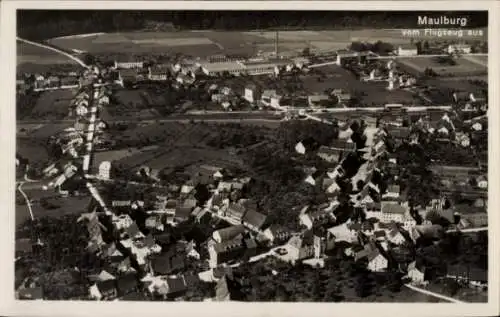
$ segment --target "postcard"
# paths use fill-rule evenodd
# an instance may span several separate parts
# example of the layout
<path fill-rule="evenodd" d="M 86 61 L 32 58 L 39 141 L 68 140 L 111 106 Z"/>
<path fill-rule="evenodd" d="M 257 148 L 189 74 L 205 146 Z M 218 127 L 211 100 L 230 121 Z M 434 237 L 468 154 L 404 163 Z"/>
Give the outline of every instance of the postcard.
<path fill-rule="evenodd" d="M 498 94 L 498 60 L 498 5 L 492 1 L 460 2 L 416 2 L 348 1 L 344 2 L 228 1 L 19 1 L 2 3 L 2 56 L 4 75 L 2 82 L 2 175 L 2 249 L 4 261 L 1 314 L 17 316 L 62 316 L 164 314 L 263 316 L 398 314 L 425 316 L 477 316 L 498 314 L 498 259 L 493 247 L 498 240 L 498 194 L 496 125 Z"/>

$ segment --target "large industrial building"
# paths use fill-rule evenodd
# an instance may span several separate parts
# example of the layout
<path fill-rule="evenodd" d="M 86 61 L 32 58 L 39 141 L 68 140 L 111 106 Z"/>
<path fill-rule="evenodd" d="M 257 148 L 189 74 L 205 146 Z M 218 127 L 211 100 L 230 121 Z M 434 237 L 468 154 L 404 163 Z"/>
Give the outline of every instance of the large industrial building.
<path fill-rule="evenodd" d="M 205 74 L 209 76 L 216 76 L 221 75 L 224 73 L 228 73 L 236 76 L 245 74 L 248 75 L 253 75 L 274 74 L 279 72 L 283 67 L 290 66 L 296 66 L 294 61 L 286 59 L 253 59 L 255 60 L 242 61 L 220 62 L 215 63 L 205 62 L 200 63 L 200 67 Z"/>

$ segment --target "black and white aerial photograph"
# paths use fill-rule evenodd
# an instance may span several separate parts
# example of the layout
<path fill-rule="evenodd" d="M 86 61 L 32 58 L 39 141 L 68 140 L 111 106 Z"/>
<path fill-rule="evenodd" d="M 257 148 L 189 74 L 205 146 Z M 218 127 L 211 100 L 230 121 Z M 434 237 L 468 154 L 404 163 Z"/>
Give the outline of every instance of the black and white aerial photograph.
<path fill-rule="evenodd" d="M 85 301 L 407 303 L 488 303 L 488 23 L 492 16 L 486 11 L 349 11 L 332 9 L 328 11 L 246 10 L 96 10 L 82 9 L 18 9 L 16 14 L 15 155 L 15 217 L 14 292 L 16 300 Z"/>

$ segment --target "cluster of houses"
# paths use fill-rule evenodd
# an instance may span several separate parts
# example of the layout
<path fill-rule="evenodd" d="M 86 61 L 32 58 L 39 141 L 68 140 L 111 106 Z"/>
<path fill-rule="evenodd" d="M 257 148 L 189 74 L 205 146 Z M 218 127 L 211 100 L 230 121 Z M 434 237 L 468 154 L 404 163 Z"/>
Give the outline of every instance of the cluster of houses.
<path fill-rule="evenodd" d="M 89 298 L 97 300 L 109 300 L 119 298 L 146 293 L 150 298 L 175 298 L 183 294 L 189 289 L 195 287 L 199 280 L 196 274 L 183 274 L 187 259 L 199 260 L 200 256 L 196 249 L 196 245 L 191 241 L 179 240 L 172 245 L 169 234 L 162 234 L 164 229 L 151 222 L 152 216 L 146 220 L 146 227 L 157 230 L 149 230 L 139 227 L 138 223 L 127 213 L 120 213 L 126 210 L 130 211 L 140 209 L 148 214 L 157 215 L 160 210 L 145 211 L 147 206 L 144 201 L 112 201 L 113 208 L 106 210 L 100 219 L 96 210 L 82 216 L 81 219 L 85 222 L 89 232 L 88 250 L 97 254 L 107 264 L 97 276 L 88 276 L 92 284 L 89 288 Z M 107 240 L 103 237 L 107 235 Z"/>
<path fill-rule="evenodd" d="M 74 98 L 73 102 L 70 106 L 70 114 L 74 114 L 77 118 L 74 127 L 68 127 L 58 134 L 51 137 L 50 142 L 59 149 L 62 158 L 43 170 L 43 175 L 48 178 L 55 177 L 54 180 L 49 183 L 49 187 L 57 189 L 62 195 L 69 195 L 68 191 L 63 189 L 63 184 L 75 176 L 82 168 L 86 173 L 89 169 L 90 161 L 90 154 L 92 147 L 101 143 L 105 142 L 104 131 L 107 127 L 106 123 L 98 119 L 96 114 L 99 108 L 109 103 L 109 98 L 107 95 L 104 87 L 96 88 L 94 91 L 86 86 L 79 91 Z M 83 166 L 81 161 L 83 157 Z"/>
<path fill-rule="evenodd" d="M 51 90 L 58 89 L 64 89 L 75 88 L 80 87 L 81 83 L 81 75 L 77 72 L 73 71 L 65 74 L 24 74 L 16 79 L 16 87 L 18 91 L 23 91 L 31 89 L 35 91 Z"/>
<path fill-rule="evenodd" d="M 448 44 L 447 46 L 441 48 L 441 52 L 449 54 L 470 54 L 472 51 L 472 45 L 465 43 L 456 43 L 452 44 Z M 394 53 L 399 56 L 418 56 L 419 52 L 416 42 L 415 44 L 403 44 L 398 46 Z"/>
<path fill-rule="evenodd" d="M 111 200 L 112 208 L 104 212 L 105 220 L 101 221 L 96 210 L 81 217 L 86 221 L 90 236 L 89 249 L 100 256 L 110 260 L 111 264 L 96 277 L 91 277 L 96 280 L 89 290 L 91 298 L 101 300 L 122 297 L 139 290 L 146 291 L 151 298 L 180 298 L 190 289 L 195 288 L 199 278 L 194 272 L 185 273 L 190 262 L 199 268 L 213 269 L 213 281 L 220 279 L 217 272 L 222 265 L 241 260 L 243 256 L 250 257 L 256 255 L 260 245 L 268 245 L 260 240 L 265 236 L 262 229 L 267 217 L 258 211 L 257 206 L 244 196 L 245 191 L 251 183 L 251 178 L 234 178 L 223 169 L 215 166 L 201 165 L 192 170 L 192 179 L 180 185 L 172 185 L 159 188 L 151 200 Z M 223 223 L 221 228 L 213 231 L 207 239 L 199 246 L 193 241 L 173 240 L 171 234 L 172 230 L 184 223 L 210 224 L 214 218 L 217 223 Z M 196 187 L 199 183 L 208 187 L 211 196 L 203 205 L 196 198 Z M 154 179 L 157 172 L 147 167 L 141 167 L 137 173 L 143 177 Z M 133 214 L 138 212 L 143 215 L 143 222 L 136 220 Z M 113 241 L 104 242 L 103 235 L 113 236 Z M 121 280 L 125 280 L 126 289 L 120 289 Z"/>
<path fill-rule="evenodd" d="M 81 88 L 90 84 L 97 83 L 102 84 L 110 81 L 112 74 L 108 69 L 93 67 L 93 68 L 80 71 L 71 71 L 55 73 L 24 73 L 16 79 L 16 85 L 17 91 L 25 91 L 31 89 L 35 91 L 42 91 L 62 89 L 68 89 Z"/>
<path fill-rule="evenodd" d="M 401 142 L 417 142 L 410 132 L 410 128 L 386 125 L 382 124 L 375 133 L 370 146 L 358 150 L 350 140 L 337 140 L 330 146 L 321 146 L 317 152 L 318 156 L 327 162 L 338 164 L 324 175 L 316 175 L 313 170 L 304 181 L 312 186 L 316 186 L 320 184 L 328 198 L 328 203 L 318 206 L 306 206 L 299 212 L 299 221 L 304 230 L 299 234 L 293 235 L 285 246 L 286 254 L 281 257 L 292 262 L 301 261 L 308 262 L 312 259 L 321 260 L 325 253 L 339 245 L 343 248 L 346 255 L 351 256 L 357 261 L 365 261 L 368 269 L 375 272 L 383 272 L 393 265 L 405 272 L 414 283 L 425 284 L 428 278 L 424 268 L 417 266 L 414 259 L 402 261 L 397 259 L 414 247 L 420 238 L 440 239 L 445 229 L 457 227 L 461 229 L 487 226 L 486 199 L 483 193 L 475 196 L 474 206 L 451 205 L 444 196 L 437 199 L 433 199 L 428 206 L 418 206 L 412 211 L 407 198 L 407 190 L 402 190 L 396 174 L 390 179 L 384 179 L 380 176 L 391 166 L 397 167 L 397 160 L 389 154 L 386 143 L 389 136 Z M 342 206 L 338 199 L 341 189 L 337 181 L 345 172 L 343 166 L 348 154 L 360 150 L 366 160 L 351 179 L 353 191 L 349 204 L 363 215 L 359 221 L 351 219 L 337 224 L 338 209 Z M 479 169 L 459 167 L 435 166 L 431 169 L 444 180 L 448 177 L 460 178 L 464 182 L 469 182 L 471 175 L 477 180 L 477 187 L 487 188 L 486 176 L 480 173 Z M 300 141 L 296 147 L 296 153 L 305 154 L 307 149 Z M 422 220 L 418 224 L 413 212 L 417 212 Z M 484 286 L 485 280 L 473 281 Z M 441 121 L 447 122 L 446 117 Z"/>

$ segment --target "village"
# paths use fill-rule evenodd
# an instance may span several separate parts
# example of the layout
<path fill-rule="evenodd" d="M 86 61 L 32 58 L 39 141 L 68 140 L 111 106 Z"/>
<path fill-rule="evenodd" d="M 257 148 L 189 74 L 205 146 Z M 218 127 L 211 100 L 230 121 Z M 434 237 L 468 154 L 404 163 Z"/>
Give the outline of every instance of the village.
<path fill-rule="evenodd" d="M 279 35 L 276 31 L 274 51 L 251 57 L 216 55 L 206 58 L 179 56 L 165 63 L 153 62 L 142 57 L 109 58 L 87 55 L 85 70 L 80 72 L 23 74 L 16 82 L 19 95 L 35 93 L 49 94 L 67 90 L 75 91 L 62 116 L 72 125 L 50 135 L 47 141 L 51 163 L 35 171 L 33 162 L 19 154 L 16 158 L 17 173 L 24 179 L 16 186 L 25 198 L 21 185 L 40 186 L 42 192 L 53 192 L 59 198 L 89 197 L 90 201 L 73 225 L 85 228 L 85 245 L 80 258 L 90 263 L 91 269 L 68 268 L 83 287 L 73 299 L 108 300 L 174 300 L 223 301 L 253 298 L 242 290 L 250 287 L 242 272 L 249 264 L 265 263 L 275 277 L 280 277 L 280 265 L 326 271 L 332 263 L 355 263 L 361 272 L 390 279 L 396 295 L 404 286 L 418 292 L 434 292 L 439 281 L 453 281 L 456 295 L 458 289 L 487 292 L 487 268 L 479 269 L 472 259 L 484 263 L 480 247 L 469 249 L 470 260 L 458 254 L 442 254 L 445 245 L 454 243 L 463 248 L 462 239 L 485 248 L 483 239 L 488 229 L 487 199 L 488 195 L 487 163 L 488 109 L 487 89 L 472 85 L 475 90 L 448 88 L 445 93 L 432 94 L 444 88 L 428 83 L 441 77 L 451 77 L 442 65 L 476 65 L 467 58 L 485 55 L 483 46 L 464 43 L 428 44 L 390 45 L 353 42 L 348 49 L 319 53 L 306 49 L 297 54 L 281 51 Z M 287 188 L 293 184 L 306 198 L 281 202 L 287 209 L 285 214 L 267 208 L 265 199 L 256 195 L 264 182 L 254 168 L 238 169 L 216 159 L 190 163 L 188 158 L 167 174 L 164 168 L 143 163 L 124 165 L 111 159 L 95 160 L 96 153 L 124 150 L 117 147 L 120 140 L 111 130 L 120 123 L 129 131 L 131 116 L 138 120 L 159 120 L 160 115 L 143 117 L 125 101 L 117 101 L 120 93 L 146 90 L 151 93 L 150 85 L 157 91 L 170 93 L 170 102 L 150 103 L 145 107 L 169 109 L 182 114 L 209 116 L 222 113 L 227 116 L 251 113 L 268 115 L 281 127 L 300 130 L 301 123 L 338 131 L 337 135 L 325 141 L 313 136 L 293 141 L 292 148 L 278 144 L 274 135 L 245 149 L 231 150 L 229 156 L 236 157 L 245 150 L 259 152 L 261 143 L 271 143 L 287 157 L 295 176 L 272 181 Z M 37 239 L 17 239 L 16 262 L 43 253 L 45 242 L 38 232 L 30 231 Z M 17 294 L 20 299 L 46 299 L 40 278 L 31 276 L 20 281 Z M 456 77 L 485 76 L 486 70 L 464 66 Z M 418 58 L 439 58 L 436 68 L 414 66 Z M 363 280 L 356 289 L 357 299 L 367 297 L 368 282 Z M 191 118 L 189 125 L 205 125 Z M 137 156 L 147 153 L 147 146 L 139 150 Z M 218 129 L 217 123 L 207 123 L 212 130 Z M 34 223 L 30 200 L 26 199 Z M 152 137 L 148 146 L 155 147 Z M 108 115 L 113 107 L 116 115 Z"/>

